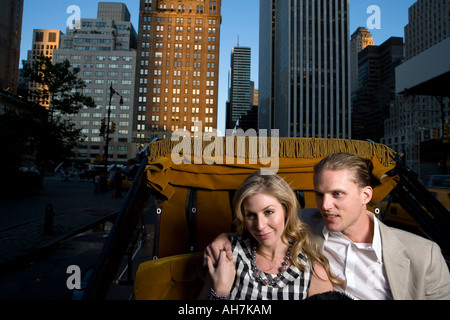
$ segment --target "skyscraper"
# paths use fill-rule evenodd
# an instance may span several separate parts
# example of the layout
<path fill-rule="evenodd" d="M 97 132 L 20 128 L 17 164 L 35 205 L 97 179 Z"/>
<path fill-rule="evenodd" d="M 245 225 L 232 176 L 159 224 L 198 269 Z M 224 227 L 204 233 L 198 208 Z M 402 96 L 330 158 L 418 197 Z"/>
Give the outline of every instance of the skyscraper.
<path fill-rule="evenodd" d="M 395 68 L 403 62 L 404 58 L 404 49 L 403 38 L 397 37 L 391 37 L 379 46 L 368 46 L 359 53 L 359 88 L 354 92 L 352 102 L 353 111 L 352 114 L 352 138 L 359 140 L 371 140 L 377 142 L 384 136 L 384 120 L 389 117 L 390 108 L 390 104 L 395 98 Z"/>
<path fill-rule="evenodd" d="M 246 114 L 249 111 L 253 104 L 252 97 L 253 99 L 253 87 L 250 79 L 251 67 L 251 48 L 237 46 L 232 49 L 231 58 L 231 65 L 229 73 L 229 94 L 227 108 L 227 120 L 226 129 L 233 129 L 237 121 L 241 116 Z"/>
<path fill-rule="evenodd" d="M 351 36 L 351 42 L 350 46 L 351 50 L 351 89 L 352 95 L 358 88 L 358 54 L 364 49 L 368 46 L 373 46 L 374 44 L 373 37 L 367 29 L 363 27 L 359 27 Z"/>
<path fill-rule="evenodd" d="M 28 54 L 29 61 L 26 62 L 31 65 L 35 61 L 41 56 L 49 57 L 53 60 L 53 54 L 54 50 L 59 49 L 62 32 L 59 30 L 35 29 L 33 31 L 32 51 L 31 49 Z M 40 88 L 39 84 L 33 82 L 29 82 L 29 90 L 32 91 Z M 44 101 L 39 101 L 41 105 L 47 108 L 49 107 L 49 101 L 48 100 Z M 32 94 L 28 97 L 32 101 L 36 101 L 36 99 Z"/>
<path fill-rule="evenodd" d="M 450 0 L 419 0 L 409 8 L 408 15 L 408 23 L 405 27 L 405 55 L 406 61 L 410 59 L 450 36 L 450 17 L 449 12 L 450 4 Z"/>
<path fill-rule="evenodd" d="M 106 122 L 110 108 L 110 141 L 108 145 L 108 153 L 110 161 L 125 161 L 135 156 L 136 147 L 132 140 L 134 100 L 136 71 L 136 56 L 137 34 L 130 20 L 130 14 L 125 4 L 117 3 L 99 2 L 97 18 L 85 18 L 80 21 L 81 28 L 67 29 L 67 34 L 61 37 L 61 48 L 54 53 L 54 62 L 61 62 L 68 59 L 73 67 L 81 68 L 78 77 L 85 81 L 86 86 L 83 90 L 83 94 L 93 97 L 97 107 L 92 110 L 85 108 L 71 118 L 86 137 L 85 141 L 79 143 L 76 157 L 81 160 L 99 160 L 104 153 L 105 139 L 99 136 L 103 118 Z M 116 95 L 112 97 L 110 106 L 110 85 L 123 97 L 123 105 L 119 103 L 120 97 Z"/>
<path fill-rule="evenodd" d="M 16 94 L 18 86 L 18 74 L 20 55 L 20 46 L 22 26 L 23 6 L 23 0 L 6 0 L 2 2 L 2 8 L 0 12 L 0 89 Z"/>
<path fill-rule="evenodd" d="M 427 174 L 440 173 L 443 168 L 437 168 L 436 162 L 437 158 L 441 160 L 446 159 L 441 152 L 447 148 L 431 148 L 429 153 L 423 152 L 424 146 L 421 151 L 421 142 L 442 138 L 445 124 L 450 122 L 450 101 L 448 97 L 422 96 L 408 93 L 397 96 L 396 100 L 392 103 L 390 118 L 385 121 L 385 135 L 381 142 L 404 154 L 404 162 L 421 177 Z M 397 72 L 406 65 L 415 71 L 418 57 L 435 50 L 441 44 L 450 37 L 450 17 L 449 12 L 450 0 L 417 0 L 408 10 L 408 23 L 405 27 L 405 63 L 397 68 Z M 435 166 L 434 171 L 430 171 L 431 167 L 421 169 L 421 163 L 429 161 Z M 402 77 L 411 77 L 411 73 L 407 69 Z M 433 131 L 438 130 L 437 137 L 433 137 Z M 425 65 L 420 62 L 420 66 Z M 427 63 L 426 68 L 430 68 Z"/>
<path fill-rule="evenodd" d="M 64 34 L 59 30 L 35 29 L 33 31 L 33 38 L 31 54 L 31 61 L 35 61 L 37 59 L 41 56 L 49 57 L 53 59 L 53 51 L 59 48 L 61 35 Z"/>
<path fill-rule="evenodd" d="M 184 1 L 170 0 L 141 0 L 140 5 L 138 52 L 138 71 L 136 89 L 136 118 L 135 128 L 136 132 L 135 141 L 139 144 L 145 144 L 155 137 L 169 137 L 174 130 L 184 129 L 192 133 L 211 132 L 217 127 L 217 115 L 219 55 L 221 13 L 221 0 L 208 1 L 204 0 L 188 0 Z M 197 126 L 196 122 L 202 122 L 202 127 Z"/>
<path fill-rule="evenodd" d="M 260 0 L 259 117 L 259 128 L 264 129 L 280 129 L 280 136 L 294 137 L 351 138 L 350 64 L 349 7 L 348 0 Z"/>

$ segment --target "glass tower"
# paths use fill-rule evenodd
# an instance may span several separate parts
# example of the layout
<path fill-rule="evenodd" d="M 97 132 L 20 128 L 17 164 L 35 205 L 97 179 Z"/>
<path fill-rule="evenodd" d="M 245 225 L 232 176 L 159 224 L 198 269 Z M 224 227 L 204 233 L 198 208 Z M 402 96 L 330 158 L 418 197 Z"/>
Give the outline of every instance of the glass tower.
<path fill-rule="evenodd" d="M 250 109 L 253 103 L 252 99 L 253 95 L 251 91 L 253 90 L 250 79 L 251 63 L 251 48 L 237 46 L 232 49 L 231 58 L 231 66 L 229 74 L 229 106 L 227 112 L 227 128 L 232 129 L 241 116 L 245 115 Z"/>
<path fill-rule="evenodd" d="M 344 138 L 351 138 L 350 60 L 349 9 L 348 0 L 260 0 L 259 116 L 259 129 L 279 129 L 281 137 Z"/>

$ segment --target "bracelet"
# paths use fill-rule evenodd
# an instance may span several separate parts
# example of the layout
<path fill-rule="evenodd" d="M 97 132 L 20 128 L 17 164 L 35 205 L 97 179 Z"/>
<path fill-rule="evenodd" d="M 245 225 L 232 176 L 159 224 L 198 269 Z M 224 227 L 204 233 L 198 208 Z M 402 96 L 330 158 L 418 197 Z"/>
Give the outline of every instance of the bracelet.
<path fill-rule="evenodd" d="M 208 294 L 208 300 L 230 300 L 230 294 L 229 294 L 226 296 L 220 296 L 216 293 L 212 287 L 211 288 Z"/>

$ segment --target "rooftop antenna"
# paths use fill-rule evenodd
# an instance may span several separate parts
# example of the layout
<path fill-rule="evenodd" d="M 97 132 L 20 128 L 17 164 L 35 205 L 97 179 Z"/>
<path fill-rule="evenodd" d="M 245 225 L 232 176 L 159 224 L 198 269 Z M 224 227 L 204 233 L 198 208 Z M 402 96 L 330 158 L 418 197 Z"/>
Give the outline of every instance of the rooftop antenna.
<path fill-rule="evenodd" d="M 237 37 L 237 45 L 239 48 L 239 34 Z"/>

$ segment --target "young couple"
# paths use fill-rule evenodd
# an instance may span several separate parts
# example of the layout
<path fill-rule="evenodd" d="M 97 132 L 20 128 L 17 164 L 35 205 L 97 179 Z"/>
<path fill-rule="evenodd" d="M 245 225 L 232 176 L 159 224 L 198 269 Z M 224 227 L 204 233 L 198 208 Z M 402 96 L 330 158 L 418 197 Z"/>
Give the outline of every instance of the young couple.
<path fill-rule="evenodd" d="M 450 299 L 450 277 L 448 268 L 437 244 L 415 235 L 386 226 L 367 210 L 373 191 L 370 185 L 370 174 L 365 161 L 359 157 L 345 153 L 337 153 L 325 158 L 314 167 L 314 186 L 318 210 L 301 214 L 302 222 L 298 217 L 299 206 L 295 194 L 287 183 L 277 175 L 265 175 L 258 171 L 250 175 L 239 188 L 233 200 L 236 234 L 221 234 L 205 251 L 205 258 L 210 273 L 202 296 L 211 299 L 255 299 L 304 299 L 333 291 L 345 293 L 341 298 L 366 299 Z"/>

